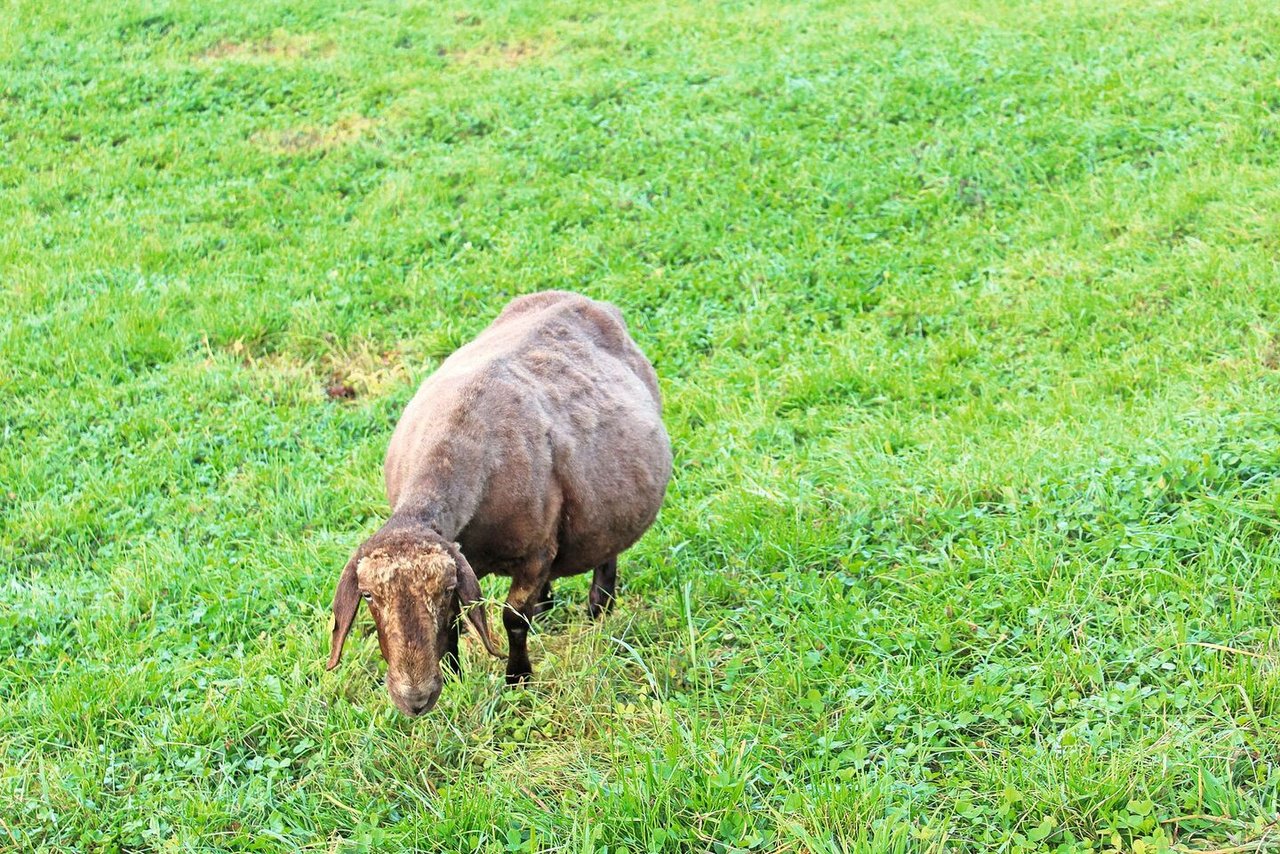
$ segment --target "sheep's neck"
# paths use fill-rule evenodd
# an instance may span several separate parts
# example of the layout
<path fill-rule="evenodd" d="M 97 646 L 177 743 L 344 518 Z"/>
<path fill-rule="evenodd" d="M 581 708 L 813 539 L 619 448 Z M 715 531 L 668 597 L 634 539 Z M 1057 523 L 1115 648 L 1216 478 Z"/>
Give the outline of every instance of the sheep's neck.
<path fill-rule="evenodd" d="M 396 524 L 408 527 L 427 528 L 449 541 L 454 541 L 469 519 L 464 517 L 457 504 L 446 499 L 417 496 L 400 501 L 396 506 L 391 517 L 388 521 L 388 525 Z"/>
<path fill-rule="evenodd" d="M 425 503 L 398 506 L 387 521 L 388 528 L 407 528 L 428 529 L 448 540 L 455 538 L 462 526 L 454 524 L 450 514 L 444 508 Z"/>
<path fill-rule="evenodd" d="M 449 541 L 454 541 L 471 520 L 479 505 L 487 478 L 484 450 L 474 436 L 460 430 L 444 438 L 422 443 L 423 447 L 388 464 L 388 492 L 393 504 L 393 517 L 429 527 Z"/>

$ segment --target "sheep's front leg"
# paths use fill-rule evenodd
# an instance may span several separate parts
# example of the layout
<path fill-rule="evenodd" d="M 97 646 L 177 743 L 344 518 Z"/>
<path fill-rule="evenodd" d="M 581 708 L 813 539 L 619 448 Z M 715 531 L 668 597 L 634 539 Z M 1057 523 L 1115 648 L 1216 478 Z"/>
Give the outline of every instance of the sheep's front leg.
<path fill-rule="evenodd" d="M 532 676 L 531 664 L 528 656 L 527 641 L 529 631 L 543 587 L 548 583 L 547 571 L 545 567 L 534 576 L 514 579 L 503 612 L 503 623 L 508 636 L 508 661 L 506 675 L 507 684 L 515 685 L 525 681 Z"/>
<path fill-rule="evenodd" d="M 589 593 L 588 614 L 593 619 L 597 618 L 611 610 L 615 596 L 617 565 L 617 560 L 616 556 L 595 567 L 593 578 Z"/>

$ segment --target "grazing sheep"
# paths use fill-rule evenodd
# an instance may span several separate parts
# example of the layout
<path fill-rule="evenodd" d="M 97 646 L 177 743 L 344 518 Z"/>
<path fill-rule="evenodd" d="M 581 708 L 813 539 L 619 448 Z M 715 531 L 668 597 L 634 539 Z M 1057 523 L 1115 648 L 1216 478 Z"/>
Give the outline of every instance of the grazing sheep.
<path fill-rule="evenodd" d="M 413 717 L 434 707 L 442 687 L 440 661 L 457 671 L 460 618 L 464 615 L 491 654 L 498 655 L 481 602 L 478 578 L 494 573 L 512 578 L 502 620 L 508 636 L 507 682 L 514 685 L 532 676 L 526 638 L 533 617 L 550 607 L 552 579 L 593 570 L 588 612 L 595 618 L 610 608 L 614 595 L 618 554 L 633 544 L 655 520 L 670 476 L 672 460 L 655 371 L 630 337 L 616 307 L 567 292 L 550 291 L 516 298 L 478 338 L 454 352 L 423 384 L 408 405 L 392 436 L 383 472 L 393 514 L 383 527 L 358 548 L 341 574 L 333 602 L 334 622 L 329 670 L 337 665 L 361 597 L 369 603 L 388 670 L 387 687 L 401 711 Z"/>

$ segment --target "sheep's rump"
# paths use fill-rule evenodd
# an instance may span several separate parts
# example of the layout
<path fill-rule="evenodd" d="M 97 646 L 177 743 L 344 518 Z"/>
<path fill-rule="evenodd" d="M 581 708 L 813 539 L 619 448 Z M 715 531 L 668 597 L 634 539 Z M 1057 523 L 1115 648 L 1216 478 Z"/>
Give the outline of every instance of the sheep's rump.
<path fill-rule="evenodd" d="M 619 311 L 611 305 L 566 292 L 547 292 L 514 299 L 484 332 L 450 356 L 420 388 L 396 430 L 387 462 L 388 492 L 394 506 L 399 494 L 419 497 L 432 491 L 437 477 L 461 478 L 474 484 L 473 512 L 464 515 L 458 539 L 477 572 L 510 574 L 517 564 L 554 551 L 553 576 L 583 572 L 619 553 L 636 541 L 656 517 L 671 471 L 670 443 L 663 424 L 656 372 L 629 336 Z"/>

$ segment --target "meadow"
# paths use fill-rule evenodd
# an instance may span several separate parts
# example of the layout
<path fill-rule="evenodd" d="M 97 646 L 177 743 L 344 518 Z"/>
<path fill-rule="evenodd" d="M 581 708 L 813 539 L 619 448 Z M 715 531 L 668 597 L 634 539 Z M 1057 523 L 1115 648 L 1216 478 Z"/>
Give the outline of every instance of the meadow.
<path fill-rule="evenodd" d="M 0 851 L 1254 852 L 1280 845 L 1280 5 L 1264 0 L 796 0 L 558 0 L 10 3 L 0 27 Z M 363 611 L 340 670 L 324 672 L 333 585 L 351 550 L 386 517 L 380 465 L 394 422 L 420 380 L 517 293 L 566 288 L 617 303 L 661 376 L 676 473 L 658 524 L 621 559 L 619 607 L 600 625 L 585 618 L 586 576 L 558 585 L 559 606 L 531 643 L 536 682 L 513 691 L 473 639 L 464 643 L 465 674 L 422 719 L 400 717 L 381 688 L 382 660 Z"/>

